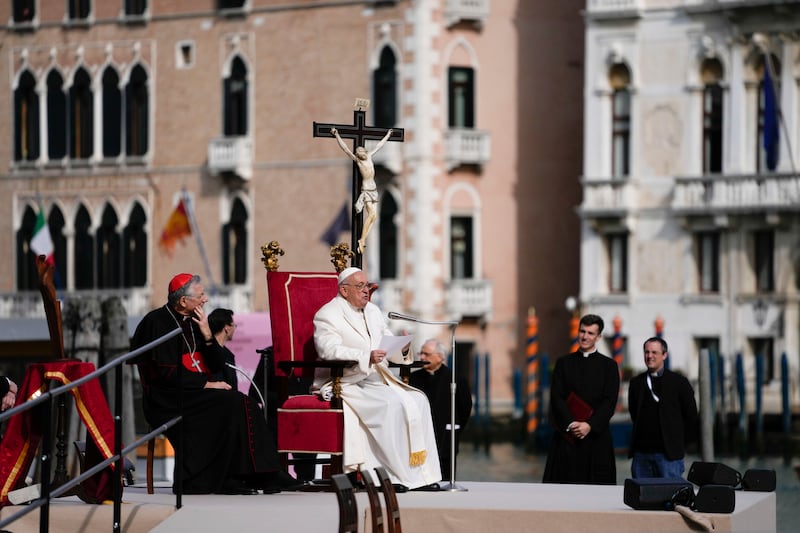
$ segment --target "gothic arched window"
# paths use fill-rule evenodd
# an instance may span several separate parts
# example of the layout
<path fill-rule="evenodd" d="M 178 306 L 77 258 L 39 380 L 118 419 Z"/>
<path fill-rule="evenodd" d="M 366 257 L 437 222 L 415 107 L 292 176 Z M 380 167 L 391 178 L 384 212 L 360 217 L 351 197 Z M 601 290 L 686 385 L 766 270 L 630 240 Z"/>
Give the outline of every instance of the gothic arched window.
<path fill-rule="evenodd" d="M 116 72 L 112 67 L 107 67 L 104 72 L 102 79 L 102 121 L 103 129 L 102 133 L 103 145 L 103 156 L 107 158 L 113 158 L 119 156 L 121 149 L 121 136 L 122 128 L 121 124 L 122 114 L 122 99 L 121 92 L 119 88 L 119 77 Z"/>
<path fill-rule="evenodd" d="M 137 201 L 131 213 L 128 224 L 123 231 L 123 262 L 123 287 L 145 287 L 147 279 L 147 268 L 148 246 L 147 235 L 145 230 L 147 221 L 145 211 Z"/>
<path fill-rule="evenodd" d="M 126 137 L 127 141 L 126 152 L 128 156 L 141 156 L 146 154 L 148 147 L 149 102 L 147 73 L 142 66 L 137 65 L 132 69 L 130 80 L 126 90 Z"/>
<path fill-rule="evenodd" d="M 106 205 L 102 215 L 101 224 L 96 233 L 97 253 L 97 288 L 117 288 L 121 286 L 121 269 L 120 236 L 117 230 L 119 220 L 115 211 L 112 206 Z"/>
<path fill-rule="evenodd" d="M 247 227 L 248 213 L 242 201 L 238 198 L 233 201 L 229 222 L 222 227 L 222 243 L 223 283 L 228 285 L 235 284 L 243 284 L 247 282 Z"/>
<path fill-rule="evenodd" d="M 89 74 L 84 68 L 80 68 L 75 75 L 73 85 L 69 90 L 70 98 L 70 157 L 76 159 L 88 159 L 93 154 L 93 96 L 91 88 L 91 80 Z"/>
<path fill-rule="evenodd" d="M 239 57 L 235 57 L 232 62 L 230 76 L 224 80 L 224 135 L 229 136 L 237 136 L 246 135 L 248 130 L 248 92 L 247 69 L 243 61 Z"/>
<path fill-rule="evenodd" d="M 90 289 L 94 288 L 94 239 L 91 233 L 91 216 L 85 206 L 81 205 L 78 210 L 75 219 L 74 256 L 73 260 L 75 279 L 75 289 Z"/>
<path fill-rule="evenodd" d="M 64 84 L 62 76 L 54 69 L 47 75 L 47 123 L 48 157 L 51 161 L 59 160 L 65 157 L 67 153 L 67 99 L 64 89 Z"/>
<path fill-rule="evenodd" d="M 27 69 L 21 74 L 18 85 L 14 92 L 14 157 L 16 161 L 35 161 L 39 156 L 39 101 L 36 89 L 36 79 Z"/>
<path fill-rule="evenodd" d="M 379 127 L 389 128 L 395 126 L 397 118 L 397 84 L 396 61 L 395 54 L 389 46 L 385 46 L 381 52 L 378 68 L 373 73 L 373 89 L 374 117 L 375 125 Z"/>
<path fill-rule="evenodd" d="M 27 206 L 24 210 L 21 224 L 17 232 L 16 239 L 16 245 L 17 251 L 16 255 L 17 265 L 17 290 L 36 290 L 38 287 L 38 278 L 34 254 L 30 248 L 30 241 L 33 235 L 37 219 L 37 215 L 31 207 Z"/>

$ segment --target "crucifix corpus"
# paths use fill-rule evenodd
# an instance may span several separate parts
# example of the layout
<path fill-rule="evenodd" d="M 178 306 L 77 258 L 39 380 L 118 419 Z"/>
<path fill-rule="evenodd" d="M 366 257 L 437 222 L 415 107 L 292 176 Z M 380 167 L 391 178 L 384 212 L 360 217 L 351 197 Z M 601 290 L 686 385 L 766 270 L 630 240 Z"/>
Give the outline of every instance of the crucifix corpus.
<path fill-rule="evenodd" d="M 370 100 L 358 98 L 355 103 L 353 124 L 313 123 L 313 137 L 334 137 L 342 150 L 352 159 L 351 248 L 355 254 L 351 264 L 358 267 L 362 267 L 362 256 L 365 249 L 367 236 L 377 218 L 378 194 L 375 179 L 375 170 L 372 156 L 389 141 L 404 142 L 404 132 L 403 128 L 383 128 L 372 126 L 366 126 L 365 114 Z M 372 150 L 368 151 L 364 145 L 366 140 L 375 140 L 379 141 Z M 353 140 L 353 150 L 348 147 L 344 139 Z M 356 216 L 363 211 L 363 217 Z"/>

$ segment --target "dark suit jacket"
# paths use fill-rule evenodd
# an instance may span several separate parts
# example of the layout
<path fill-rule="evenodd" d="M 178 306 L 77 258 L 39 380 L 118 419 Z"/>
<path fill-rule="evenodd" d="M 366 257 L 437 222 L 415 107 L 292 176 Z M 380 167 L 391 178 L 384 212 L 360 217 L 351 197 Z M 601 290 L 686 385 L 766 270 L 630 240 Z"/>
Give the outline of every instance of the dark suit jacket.
<path fill-rule="evenodd" d="M 685 455 L 685 445 L 696 440 L 699 432 L 699 416 L 692 386 L 684 376 L 665 369 L 661 379 L 661 390 L 659 406 L 659 420 L 664 442 L 665 456 L 670 460 L 682 459 Z M 651 394 L 646 382 L 647 371 L 632 378 L 629 385 L 629 410 L 633 425 L 632 445 L 629 453 L 630 457 L 637 450 L 633 449 L 638 424 L 637 419 L 642 403 L 645 394 Z"/>

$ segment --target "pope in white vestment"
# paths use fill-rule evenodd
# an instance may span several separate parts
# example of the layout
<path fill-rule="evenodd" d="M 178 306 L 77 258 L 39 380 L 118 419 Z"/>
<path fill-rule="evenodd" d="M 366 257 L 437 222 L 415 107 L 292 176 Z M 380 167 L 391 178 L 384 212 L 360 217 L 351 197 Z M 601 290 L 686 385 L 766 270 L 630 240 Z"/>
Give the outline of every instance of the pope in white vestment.
<path fill-rule="evenodd" d="M 378 349 L 383 335 L 392 335 L 379 308 L 370 302 L 366 275 L 359 269 L 351 266 L 339 275 L 339 294 L 319 310 L 314 317 L 314 340 L 317 352 L 323 360 L 358 360 L 357 365 L 344 370 L 342 381 L 342 398 L 344 406 L 344 471 L 370 470 L 378 466 L 385 467 L 393 483 L 405 485 L 411 490 L 442 481 L 429 403 L 424 393 L 403 383 L 389 369 L 385 351 Z M 324 395 L 331 389 L 330 370 L 317 368 L 313 390 Z"/>

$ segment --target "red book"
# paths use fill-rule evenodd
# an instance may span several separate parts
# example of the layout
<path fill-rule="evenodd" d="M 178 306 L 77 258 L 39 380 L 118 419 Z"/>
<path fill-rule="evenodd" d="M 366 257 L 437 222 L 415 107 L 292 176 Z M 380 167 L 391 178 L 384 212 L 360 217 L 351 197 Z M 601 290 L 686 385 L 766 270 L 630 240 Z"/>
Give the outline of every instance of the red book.
<path fill-rule="evenodd" d="M 588 404 L 574 392 L 570 392 L 566 400 L 567 406 L 575 421 L 585 422 L 593 415 L 593 408 Z"/>
<path fill-rule="evenodd" d="M 573 392 L 570 392 L 566 399 L 566 403 L 569 410 L 575 421 L 585 422 L 593 415 L 593 408 L 588 404 L 579 396 Z M 561 432 L 569 443 L 574 443 L 574 438 L 569 432 Z"/>

